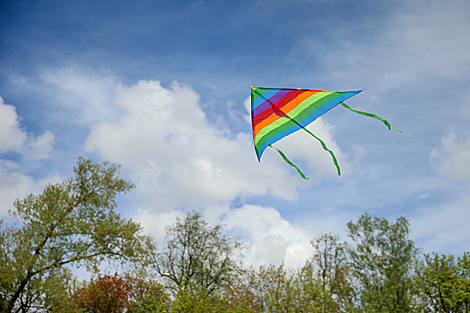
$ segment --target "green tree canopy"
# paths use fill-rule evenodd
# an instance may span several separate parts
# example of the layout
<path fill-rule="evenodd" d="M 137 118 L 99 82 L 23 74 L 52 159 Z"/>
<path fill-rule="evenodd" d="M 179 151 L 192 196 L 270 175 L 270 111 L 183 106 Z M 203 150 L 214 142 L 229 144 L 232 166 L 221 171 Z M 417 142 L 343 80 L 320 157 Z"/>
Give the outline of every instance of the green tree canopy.
<path fill-rule="evenodd" d="M 117 194 L 129 191 L 135 186 L 119 177 L 119 166 L 105 163 L 98 164 L 80 157 L 74 169 L 75 176 L 61 183 L 48 185 L 40 195 L 31 195 L 14 203 L 15 210 L 9 213 L 17 218 L 21 226 L 2 228 L 0 232 L 0 265 L 2 312 L 25 312 L 27 308 L 44 306 L 51 295 L 51 289 L 61 290 L 60 285 L 67 279 L 67 272 L 63 265 L 84 265 L 93 270 L 105 259 L 127 261 L 143 253 L 142 243 L 150 239 L 140 235 L 141 228 L 138 223 L 121 218 L 115 211 Z"/>
<path fill-rule="evenodd" d="M 447 313 L 458 312 L 470 312 L 470 253 L 467 252 L 457 259 L 452 255 L 426 254 L 420 264 L 415 279 L 417 286 L 417 295 L 423 312 L 443 312 Z"/>
<path fill-rule="evenodd" d="M 221 290 L 236 278 L 237 274 L 242 271 L 241 263 L 243 246 L 242 242 L 237 238 L 223 233 L 220 225 L 211 226 L 201 218 L 200 214 L 196 212 L 189 212 L 183 220 L 178 218 L 175 224 L 166 228 L 167 234 L 162 245 L 154 257 L 153 265 L 158 274 L 170 282 L 169 287 L 174 290 L 183 289 L 192 289 L 205 292 L 209 294 L 216 290 Z"/>
<path fill-rule="evenodd" d="M 308 261 L 304 270 L 304 275 L 310 272 L 312 281 L 317 279 L 321 295 L 317 301 L 321 308 L 321 312 L 354 312 L 356 300 L 352 284 L 353 276 L 348 263 L 347 244 L 344 242 L 340 242 L 340 236 L 329 233 L 323 233 L 313 240 L 311 242 L 314 250 L 311 259 Z"/>
<path fill-rule="evenodd" d="M 349 250 L 351 260 L 350 265 L 359 284 L 357 292 L 360 296 L 362 307 L 368 312 L 410 312 L 413 308 L 413 296 L 412 291 L 413 285 L 411 277 L 416 258 L 419 251 L 415 246 L 413 241 L 408 238 L 411 231 L 408 219 L 400 217 L 394 222 L 365 213 L 359 217 L 357 222 L 350 221 L 347 225 L 349 234 L 354 243 Z"/>

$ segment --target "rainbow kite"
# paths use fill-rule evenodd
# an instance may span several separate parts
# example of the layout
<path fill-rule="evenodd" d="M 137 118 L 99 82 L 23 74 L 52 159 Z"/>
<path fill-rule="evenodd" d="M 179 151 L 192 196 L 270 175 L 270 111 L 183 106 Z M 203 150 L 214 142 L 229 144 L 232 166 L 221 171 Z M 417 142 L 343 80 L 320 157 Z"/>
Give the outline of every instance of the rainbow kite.
<path fill-rule="evenodd" d="M 289 165 L 294 166 L 303 179 L 309 179 L 287 158 L 283 152 L 276 148 L 272 147 L 272 144 L 300 129 L 304 130 L 320 142 L 324 150 L 329 152 L 337 169 L 338 175 L 341 175 L 340 168 L 333 152 L 329 150 L 323 141 L 307 129 L 305 127 L 322 115 L 339 104 L 353 112 L 377 119 L 381 121 L 391 130 L 398 130 L 391 127 L 390 123 L 383 118 L 375 114 L 352 109 L 343 102 L 347 99 L 357 94 L 362 91 L 346 91 L 342 92 L 306 89 L 273 88 L 251 87 L 251 110 L 254 144 L 259 162 L 264 151 L 268 146 L 277 150 L 281 156 Z"/>

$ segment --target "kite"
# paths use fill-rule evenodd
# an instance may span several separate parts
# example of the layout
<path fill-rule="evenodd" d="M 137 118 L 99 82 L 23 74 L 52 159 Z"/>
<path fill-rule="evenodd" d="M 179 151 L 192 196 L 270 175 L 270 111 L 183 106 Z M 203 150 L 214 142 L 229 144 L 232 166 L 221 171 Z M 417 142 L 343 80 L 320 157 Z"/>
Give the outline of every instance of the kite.
<path fill-rule="evenodd" d="M 326 145 L 323 141 L 305 127 L 311 123 L 334 107 L 340 104 L 347 109 L 356 113 L 377 119 L 381 121 L 391 130 L 401 131 L 392 127 L 388 121 L 381 117 L 375 114 L 356 110 L 351 108 L 343 102 L 349 98 L 358 94 L 362 91 L 329 91 L 308 89 L 274 88 L 254 87 L 250 85 L 251 89 L 251 112 L 254 144 L 256 153 L 259 161 L 266 148 L 270 147 L 278 151 L 282 158 L 291 166 L 295 168 L 302 178 L 308 179 L 297 166 L 292 163 L 281 150 L 272 147 L 272 144 L 289 135 L 301 129 L 305 131 L 319 141 L 325 151 L 329 152 L 337 169 L 338 175 L 341 175 L 339 164 L 334 154 Z"/>

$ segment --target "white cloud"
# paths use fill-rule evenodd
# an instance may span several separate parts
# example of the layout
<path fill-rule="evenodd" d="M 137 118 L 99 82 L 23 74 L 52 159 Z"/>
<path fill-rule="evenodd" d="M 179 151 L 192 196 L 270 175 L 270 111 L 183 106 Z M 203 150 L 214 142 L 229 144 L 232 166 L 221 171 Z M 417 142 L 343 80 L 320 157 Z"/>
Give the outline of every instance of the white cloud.
<path fill-rule="evenodd" d="M 63 179 L 58 175 L 52 175 L 40 180 L 36 180 L 32 177 L 25 175 L 20 172 L 20 165 L 15 162 L 2 160 L 0 163 L 0 218 L 7 216 L 9 210 L 13 209 L 13 202 L 18 199 L 21 199 L 32 193 L 38 195 L 48 183 L 58 183 Z"/>
<path fill-rule="evenodd" d="M 20 149 L 27 138 L 26 133 L 22 130 L 18 121 L 18 117 L 14 106 L 5 104 L 3 98 L 0 97 L 0 153 L 6 152 L 10 150 L 16 150 Z"/>
<path fill-rule="evenodd" d="M 467 76 L 470 68 L 470 56 L 468 52 L 470 48 L 470 39 L 465 34 L 470 25 L 463 2 L 459 2 L 462 5 L 450 5 L 443 3 L 425 8 L 419 7 L 419 12 L 414 11 L 410 14 L 399 15 L 394 22 L 393 29 L 389 34 L 384 45 L 388 44 L 391 49 L 387 49 L 383 46 L 379 47 L 380 51 L 390 51 L 384 55 L 390 58 L 388 62 L 384 62 L 385 66 L 382 70 L 387 73 L 386 83 L 391 87 L 399 86 L 417 82 L 421 79 L 432 79 L 441 78 L 458 79 L 463 76 Z"/>
<path fill-rule="evenodd" d="M 279 265 L 284 261 L 285 265 L 290 268 L 302 266 L 311 254 L 313 249 L 310 243 L 311 235 L 301 228 L 292 226 L 275 208 L 255 205 L 245 205 L 237 210 L 221 206 L 214 208 L 209 208 L 203 211 L 203 218 L 211 224 L 222 224 L 224 230 L 239 234 L 250 249 L 244 252 L 245 258 L 245 265 L 257 267 L 262 264 L 272 264 Z M 165 227 L 174 223 L 177 216 L 183 219 L 182 212 L 175 210 L 170 210 L 160 213 L 149 210 L 140 209 L 132 218 L 143 225 L 145 232 L 151 234 L 159 243 L 165 237 Z"/>
<path fill-rule="evenodd" d="M 18 172 L 9 172 L 7 168 L 12 166 L 12 164 L 6 164 L 3 161 L 0 165 L 0 218 L 6 216 L 9 210 L 13 209 L 13 202 L 18 198 L 24 197 L 26 195 L 31 192 L 31 190 L 34 185 L 34 180 L 30 177 L 28 177 Z"/>
<path fill-rule="evenodd" d="M 19 119 L 14 106 L 5 104 L 3 99 L 0 96 L 0 153 L 4 153 L 11 150 L 23 154 L 27 160 L 37 160 L 49 158 L 53 148 L 54 135 L 49 131 L 48 131 L 36 138 L 32 135 L 23 130 L 19 122 Z"/>
<path fill-rule="evenodd" d="M 157 213 L 152 210 L 147 210 L 138 208 L 136 213 L 133 217 L 133 220 L 137 221 L 143 228 L 146 233 L 151 235 L 157 242 L 161 242 L 164 237 L 165 237 L 166 233 L 165 227 L 171 225 L 175 222 L 177 217 L 184 218 L 184 217 L 181 211 L 174 210 L 170 209 L 166 211 Z"/>
<path fill-rule="evenodd" d="M 73 115 L 72 121 L 85 124 L 94 123 L 104 120 L 111 120 L 118 116 L 119 112 L 115 110 L 114 102 L 114 98 L 117 82 L 117 78 L 113 75 L 106 72 L 97 72 L 84 67 L 74 65 L 59 69 L 46 71 L 39 76 L 41 83 L 37 85 L 27 87 L 37 89 L 39 93 L 45 96 L 48 103 L 56 107 L 63 108 L 66 112 L 67 119 Z"/>
<path fill-rule="evenodd" d="M 53 148 L 53 144 L 55 136 L 48 130 L 41 135 L 36 138 L 37 139 L 30 138 L 25 146 L 21 151 L 25 156 L 26 160 L 40 160 L 49 158 L 52 152 Z"/>
<path fill-rule="evenodd" d="M 249 238 L 248 243 L 251 247 L 251 251 L 247 252 L 246 260 L 249 265 L 258 266 L 262 264 L 273 264 L 278 265 L 284 262 L 287 267 L 292 268 L 302 266 L 311 254 L 313 249 L 310 243 L 311 234 L 300 228 L 292 226 L 288 221 L 284 219 L 276 209 L 271 207 L 264 207 L 256 205 L 245 205 L 240 208 L 228 211 L 222 221 L 229 230 L 238 230 Z"/>
<path fill-rule="evenodd" d="M 246 113 L 243 117 L 244 120 L 251 125 L 251 98 L 250 96 L 246 98 L 243 104 L 245 108 L 246 112 Z"/>
<path fill-rule="evenodd" d="M 437 166 L 441 173 L 450 178 L 470 179 L 470 138 L 462 142 L 458 142 L 455 134 L 451 133 L 447 136 L 441 138 L 441 148 L 434 148 L 431 153 L 431 162 Z"/>
<path fill-rule="evenodd" d="M 269 193 L 285 199 L 295 199 L 299 189 L 310 184 L 299 178 L 294 170 L 285 166 L 275 150 L 264 154 L 262 162 L 258 163 L 253 150 L 251 134 L 239 133 L 232 139 L 226 137 L 224 133 L 208 125 L 205 116 L 198 103 L 199 97 L 191 88 L 174 82 L 168 90 L 156 81 L 139 81 L 136 85 L 129 87 L 118 87 L 116 98 L 117 105 L 126 112 L 117 123 L 103 122 L 93 125 L 85 146 L 86 151 L 97 151 L 103 159 L 120 163 L 131 170 L 133 177 L 141 192 L 156 199 L 160 207 L 173 207 L 184 206 L 195 207 L 211 205 L 223 202 L 229 202 L 239 196 L 244 197 Z M 300 158 L 316 158 L 320 153 L 324 156 L 324 151 L 317 147 L 310 151 L 295 144 L 303 144 L 302 139 L 289 138 L 291 150 L 301 149 L 292 156 Z M 317 130 L 341 157 L 340 151 L 329 134 L 330 129 L 320 122 Z M 314 170 L 322 173 L 325 161 L 308 163 Z M 313 138 L 308 138 L 311 146 L 315 147 L 316 143 Z M 325 158 L 331 163 L 328 153 Z M 305 150 L 310 154 L 302 154 Z"/>
<path fill-rule="evenodd" d="M 226 224 L 226 229 L 240 231 L 253 248 L 246 259 L 252 266 L 266 263 L 279 264 L 284 260 L 288 267 L 301 266 L 311 253 L 310 234 L 285 220 L 276 209 L 253 205 L 246 205 L 238 209 L 230 209 L 231 202 L 238 197 L 243 198 L 270 193 L 278 197 L 290 200 L 295 199 L 299 189 L 310 186 L 315 179 L 304 181 L 297 174 L 295 170 L 287 166 L 275 150 L 269 149 L 263 156 L 262 162 L 258 163 L 254 151 L 251 134 L 239 133 L 230 138 L 225 133 L 209 125 L 199 105 L 199 96 L 190 88 L 175 82 L 167 90 L 157 81 L 140 81 L 135 85 L 128 87 L 118 86 L 115 103 L 126 113 L 116 122 L 101 122 L 92 126 L 85 148 L 88 152 L 97 152 L 104 159 L 122 164 L 138 187 L 138 191 L 145 196 L 145 202 L 133 217 L 142 224 L 145 230 L 160 241 L 164 235 L 164 227 L 171 224 L 180 213 L 176 208 L 204 208 L 204 218 L 210 222 Z M 302 162 L 306 160 L 306 172 L 313 171 L 316 177 L 337 174 L 330 156 L 317 141 L 306 134 L 298 134 L 276 143 L 291 157 Z M 333 127 L 319 119 L 310 129 L 327 143 L 335 151 L 345 173 L 352 167 L 333 139 Z"/>
<path fill-rule="evenodd" d="M 0 154 L 12 151 L 22 154 L 26 161 L 46 159 L 50 157 L 53 147 L 54 136 L 49 130 L 36 138 L 31 134 L 23 130 L 14 106 L 5 104 L 3 98 L 0 97 Z M 5 160 L 0 160 L 0 218 L 7 216 L 8 210 L 13 208 L 12 204 L 16 199 L 25 197 L 27 194 L 39 192 L 41 188 L 45 186 L 47 181 L 57 181 L 57 176 L 50 176 L 43 180 L 38 181 L 31 177 L 21 173 L 21 164 L 16 162 Z"/>
<path fill-rule="evenodd" d="M 321 143 L 304 131 L 301 130 L 289 136 L 289 140 L 283 140 L 275 144 L 290 158 L 305 158 L 309 167 L 315 171 L 310 176 L 311 179 L 318 180 L 325 176 L 337 175 L 337 171 L 330 154 L 322 148 Z M 346 175 L 352 172 L 353 163 L 349 162 L 346 155 L 343 155 L 342 151 L 333 138 L 334 131 L 334 127 L 320 117 L 306 128 L 318 137 L 327 145 L 328 149 L 332 150 L 338 161 L 341 171 L 341 175 Z M 361 154 L 359 153 L 355 156 L 360 158 Z"/>
<path fill-rule="evenodd" d="M 432 86 L 436 88 L 442 84 L 442 79 L 458 80 L 464 78 L 468 78 L 470 67 L 470 37 L 467 32 L 470 27 L 468 0 L 458 0 L 450 2 L 433 1 L 425 3 L 416 1 L 402 2 L 403 6 L 397 6 L 394 12 L 389 13 L 390 18 L 383 23 L 384 30 L 379 36 L 371 38 L 361 35 L 351 40 L 338 41 L 335 49 L 326 53 L 323 62 L 331 67 L 326 78 L 332 79 L 337 84 L 347 84 L 344 86 L 355 86 L 372 91 L 386 91 L 409 86 L 422 88 Z M 302 44 L 315 47 L 316 41 L 307 39 Z M 342 32 L 341 36 L 350 35 L 351 29 L 336 30 Z"/>

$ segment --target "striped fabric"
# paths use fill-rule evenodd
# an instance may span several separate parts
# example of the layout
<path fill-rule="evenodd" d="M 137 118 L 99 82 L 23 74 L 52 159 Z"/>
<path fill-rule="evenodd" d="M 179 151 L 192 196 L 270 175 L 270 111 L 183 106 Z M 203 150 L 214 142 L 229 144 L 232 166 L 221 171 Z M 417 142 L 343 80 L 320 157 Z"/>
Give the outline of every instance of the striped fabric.
<path fill-rule="evenodd" d="M 305 89 L 271 88 L 251 87 L 251 111 L 254 143 L 258 159 L 259 161 L 265 149 L 270 145 L 300 129 L 305 127 L 319 117 L 343 101 L 359 93 L 361 91 L 348 91 L 342 92 Z"/>

